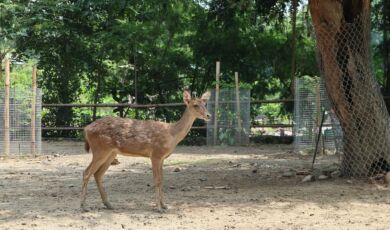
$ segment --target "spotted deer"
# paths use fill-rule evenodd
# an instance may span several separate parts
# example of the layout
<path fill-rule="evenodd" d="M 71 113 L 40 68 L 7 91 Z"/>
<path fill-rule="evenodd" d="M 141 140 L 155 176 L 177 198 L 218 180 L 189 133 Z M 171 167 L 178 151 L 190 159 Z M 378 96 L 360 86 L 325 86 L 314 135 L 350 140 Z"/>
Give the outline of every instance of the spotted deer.
<path fill-rule="evenodd" d="M 87 185 L 90 178 L 93 174 L 103 202 L 108 209 L 113 209 L 113 207 L 109 202 L 103 184 L 103 176 L 117 155 L 146 157 L 151 159 L 152 168 L 156 194 L 156 202 L 157 210 L 161 212 L 168 207 L 163 202 L 162 182 L 163 174 L 163 163 L 166 158 L 169 157 L 177 145 L 189 132 L 195 119 L 199 118 L 208 121 L 211 116 L 207 111 L 206 104 L 210 96 L 209 92 L 204 93 L 201 98 L 192 99 L 191 94 L 187 91 L 183 91 L 183 98 L 186 108 L 180 120 L 175 123 L 167 123 L 150 120 L 141 120 L 113 117 L 108 117 L 97 120 L 84 128 L 85 143 L 85 149 L 88 153 L 91 149 L 92 155 L 92 161 L 83 173 L 81 201 L 81 209 L 86 210 L 86 201 Z"/>

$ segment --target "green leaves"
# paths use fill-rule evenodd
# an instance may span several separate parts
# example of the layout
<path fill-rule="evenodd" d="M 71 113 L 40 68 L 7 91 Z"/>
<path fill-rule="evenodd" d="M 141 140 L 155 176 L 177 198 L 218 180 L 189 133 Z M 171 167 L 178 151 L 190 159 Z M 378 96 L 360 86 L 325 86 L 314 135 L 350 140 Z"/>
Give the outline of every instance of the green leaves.
<path fill-rule="evenodd" d="M 164 1 L 150 0 L 138 0 L 132 1 L 120 0 L 108 1 L 104 0 L 60 1 L 43 0 L 35 1 L 20 0 L 16 1 L 5 0 L 0 3 L 0 9 L 6 14 L 0 14 L 0 47 L 11 47 L 15 57 L 38 58 L 38 66 L 41 70 L 40 84 L 44 92 L 44 103 L 69 103 L 76 102 L 97 103 L 110 101 L 125 102 L 129 96 L 137 96 L 138 103 L 148 103 L 181 102 L 181 90 L 188 85 L 192 90 L 200 92 L 214 86 L 215 72 L 215 61 L 220 60 L 222 64 L 222 87 L 234 86 L 234 72 L 239 72 L 241 88 L 252 88 L 253 98 L 260 99 L 270 95 L 289 96 L 290 72 L 290 31 L 287 10 L 289 1 L 283 0 L 224 1 L 220 0 L 205 1 L 181 0 Z M 297 45 L 298 71 L 310 75 L 316 68 L 314 61 L 314 45 L 306 33 L 302 33 Z M 80 116 L 80 111 L 66 111 L 53 109 L 45 119 L 51 124 L 62 125 L 80 122 L 81 117 L 88 119 L 94 116 Z M 167 110 L 158 110 L 155 115 L 168 120 L 174 120 L 181 114 Z M 298 31 L 304 31 L 302 17 L 298 17 Z M 152 102 L 147 95 L 154 95 Z"/>

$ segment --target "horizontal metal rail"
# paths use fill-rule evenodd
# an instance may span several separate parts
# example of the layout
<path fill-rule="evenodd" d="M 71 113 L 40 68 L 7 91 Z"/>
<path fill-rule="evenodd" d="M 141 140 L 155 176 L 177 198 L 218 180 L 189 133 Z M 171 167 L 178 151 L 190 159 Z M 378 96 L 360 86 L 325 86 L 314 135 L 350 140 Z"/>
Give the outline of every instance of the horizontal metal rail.
<path fill-rule="evenodd" d="M 42 130 L 45 131 L 61 131 L 65 130 L 66 131 L 70 131 L 74 130 L 76 131 L 80 131 L 84 129 L 84 127 L 42 127 Z M 207 129 L 207 126 L 195 126 L 190 129 Z"/>
<path fill-rule="evenodd" d="M 252 123 L 251 128 L 291 128 L 294 126 L 291 124 L 253 124 Z M 72 130 L 82 130 L 85 128 L 81 127 L 42 127 L 42 130 L 47 131 L 53 131 Z M 207 129 L 207 126 L 193 126 L 194 127 L 190 128 L 194 130 Z M 219 126 L 219 128 L 232 128 L 229 126 Z"/>
<path fill-rule="evenodd" d="M 45 103 L 41 106 L 45 108 L 56 107 L 93 107 L 117 107 L 138 108 L 145 108 L 166 107 L 178 107 L 185 106 L 185 104 L 183 103 L 175 103 L 155 104 L 136 104 L 120 103 L 116 103 L 94 104 L 82 104 L 84 103 L 76 104 L 71 104 L 53 103 L 55 104 L 49 103 Z M 253 104 L 262 104 L 285 103 L 294 102 L 294 99 L 274 99 L 270 100 L 251 100 L 250 103 Z M 390 96 L 383 96 L 384 100 L 390 100 Z M 230 103 L 235 101 L 225 101 L 223 102 L 218 102 L 221 103 Z M 213 102 L 208 102 L 211 103 Z"/>
<path fill-rule="evenodd" d="M 52 104 L 46 103 L 41 106 L 45 108 L 56 107 L 84 107 L 88 108 L 99 107 L 117 107 L 138 108 L 146 108 L 167 107 L 178 107 L 185 106 L 185 104 L 183 103 L 176 103 L 154 104 L 136 104 L 120 103 L 116 103 L 94 104 L 85 104 L 81 103 L 77 104 L 66 104 L 56 103 Z M 292 102 L 295 100 L 291 99 L 277 99 L 273 100 L 251 100 L 250 104 L 275 103 L 283 103 Z M 231 103 L 235 101 L 224 101 L 222 102 L 218 102 L 221 103 Z M 208 103 L 212 103 L 214 102 L 210 102 Z"/>
<path fill-rule="evenodd" d="M 178 107 L 185 106 L 185 103 L 177 103 L 155 104 L 137 104 L 117 103 L 95 104 L 65 104 L 58 103 L 54 104 L 42 104 L 42 107 L 46 108 L 57 107 L 75 107 L 79 108 L 83 107 L 88 108 L 102 107 L 111 108 L 117 107 L 136 108 L 144 109 L 162 107 Z M 294 99 L 273 99 L 271 100 L 251 100 L 250 104 L 260 104 L 285 103 L 294 102 Z M 294 124 L 252 124 L 250 128 L 292 128 Z M 42 130 L 46 131 L 63 130 L 83 130 L 83 127 L 42 127 Z M 190 129 L 207 129 L 207 126 L 195 126 Z M 384 100 L 390 100 L 390 96 L 383 96 Z M 230 101 L 225 103 L 231 103 Z"/>
<path fill-rule="evenodd" d="M 105 104 L 42 104 L 42 107 L 46 108 L 55 107 L 79 107 L 77 108 L 84 107 L 88 108 L 99 107 L 120 107 L 139 108 L 144 108 L 163 107 L 177 107 L 184 106 L 184 103 L 179 103 L 159 104 L 137 104 L 117 103 L 119 104 L 113 103 L 107 103 Z"/>

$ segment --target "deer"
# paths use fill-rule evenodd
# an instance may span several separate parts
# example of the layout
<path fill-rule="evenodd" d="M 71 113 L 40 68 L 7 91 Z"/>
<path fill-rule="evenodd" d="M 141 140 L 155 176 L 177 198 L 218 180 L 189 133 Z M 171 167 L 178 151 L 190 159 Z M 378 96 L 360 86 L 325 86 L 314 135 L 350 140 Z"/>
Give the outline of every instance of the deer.
<path fill-rule="evenodd" d="M 184 112 L 180 120 L 174 123 L 168 123 L 151 120 L 143 120 L 115 117 L 105 117 L 95 121 L 84 128 L 85 146 L 85 150 L 92 153 L 92 159 L 90 163 L 83 173 L 81 197 L 81 209 L 87 212 L 86 205 L 86 201 L 87 187 L 89 179 L 93 175 L 103 203 L 107 209 L 114 209 L 108 199 L 107 194 L 103 185 L 103 179 L 104 175 L 117 155 L 151 158 L 152 171 L 155 190 L 157 211 L 164 212 L 168 207 L 164 204 L 163 199 L 162 183 L 163 177 L 163 161 L 170 156 L 179 142 L 183 140 L 190 130 L 194 121 L 198 119 L 209 121 L 211 116 L 207 110 L 206 104 L 210 97 L 210 92 L 208 91 L 199 98 L 191 98 L 191 93 L 184 89 L 183 96 L 183 101 L 186 107 Z"/>

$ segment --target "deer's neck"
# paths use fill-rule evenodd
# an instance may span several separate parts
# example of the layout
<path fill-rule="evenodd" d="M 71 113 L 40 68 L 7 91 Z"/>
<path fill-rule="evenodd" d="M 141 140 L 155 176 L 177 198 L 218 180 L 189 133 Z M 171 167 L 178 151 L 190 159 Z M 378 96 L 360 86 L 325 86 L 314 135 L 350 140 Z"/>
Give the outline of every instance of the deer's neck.
<path fill-rule="evenodd" d="M 188 109 L 187 107 L 186 109 L 180 120 L 177 122 L 172 124 L 171 129 L 171 133 L 174 137 L 176 141 L 174 142 L 178 143 L 187 135 L 191 128 L 193 123 L 196 118 L 196 117 L 192 115 Z"/>

